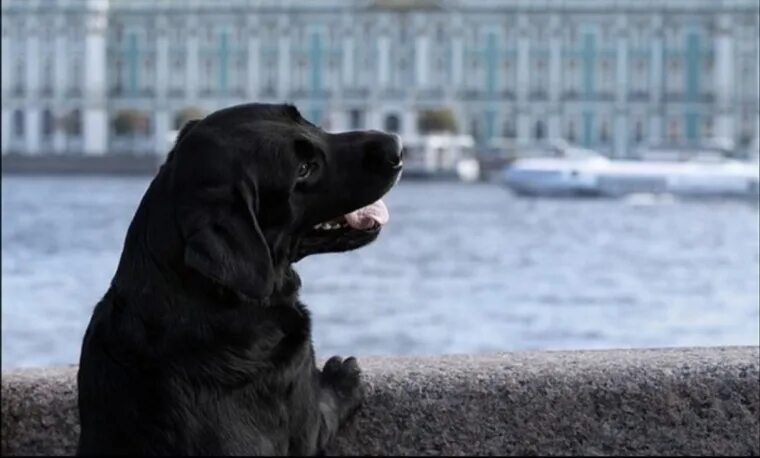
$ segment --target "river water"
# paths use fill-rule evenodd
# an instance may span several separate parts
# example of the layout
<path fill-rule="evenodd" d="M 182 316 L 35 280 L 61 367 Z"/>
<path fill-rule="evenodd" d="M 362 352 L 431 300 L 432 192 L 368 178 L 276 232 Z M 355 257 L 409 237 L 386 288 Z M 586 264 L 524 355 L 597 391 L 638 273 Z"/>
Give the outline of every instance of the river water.
<path fill-rule="evenodd" d="M 519 198 L 495 184 L 430 183 L 401 181 L 385 199 L 392 215 L 376 243 L 351 253 L 320 255 L 302 260 L 297 267 L 304 283 L 302 297 L 312 310 L 315 348 L 319 356 L 341 355 L 469 353 L 534 349 L 582 349 L 759 344 L 760 237 L 757 202 L 728 201 L 684 202 L 665 199 L 591 200 Z M 77 363 L 82 336 L 95 302 L 104 294 L 117 264 L 127 226 L 150 179 L 146 178 L 4 176 L 2 180 L 2 368 Z"/>

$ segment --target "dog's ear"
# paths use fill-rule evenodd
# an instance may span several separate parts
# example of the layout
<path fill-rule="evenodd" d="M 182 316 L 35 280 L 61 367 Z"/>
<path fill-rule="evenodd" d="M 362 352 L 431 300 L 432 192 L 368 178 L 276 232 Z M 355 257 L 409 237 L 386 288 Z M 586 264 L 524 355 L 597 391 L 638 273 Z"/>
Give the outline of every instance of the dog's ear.
<path fill-rule="evenodd" d="M 167 155 L 166 162 L 168 162 L 172 160 L 176 149 L 176 145 L 185 137 L 200 120 L 201 119 L 193 119 L 195 120 L 190 120 L 185 123 L 180 130 L 175 140 L 175 145 L 172 149 Z"/>
<path fill-rule="evenodd" d="M 274 278 L 273 265 L 269 247 L 256 218 L 257 196 L 255 185 L 241 181 L 237 184 L 208 188 L 198 192 L 195 197 L 185 200 L 185 207 L 180 207 L 178 217 L 185 242 L 184 259 L 186 265 L 206 277 L 236 293 L 246 299 L 262 299 L 268 297 L 273 289 Z"/>

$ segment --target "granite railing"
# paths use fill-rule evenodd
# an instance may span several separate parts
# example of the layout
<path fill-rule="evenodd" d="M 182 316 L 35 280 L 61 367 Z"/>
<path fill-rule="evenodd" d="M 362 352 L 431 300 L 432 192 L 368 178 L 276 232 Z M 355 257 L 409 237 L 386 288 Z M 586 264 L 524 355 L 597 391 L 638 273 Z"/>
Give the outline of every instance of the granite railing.
<path fill-rule="evenodd" d="M 601 455 L 760 455 L 760 350 L 756 347 L 716 347 L 708 348 L 551 352 L 521 352 L 504 354 L 464 355 L 423 358 L 367 357 L 359 359 L 368 386 L 366 402 L 355 418 L 342 429 L 330 453 L 338 455 Z M 2 455 L 73 454 L 78 434 L 75 367 L 3 371 L 2 378 Z"/>

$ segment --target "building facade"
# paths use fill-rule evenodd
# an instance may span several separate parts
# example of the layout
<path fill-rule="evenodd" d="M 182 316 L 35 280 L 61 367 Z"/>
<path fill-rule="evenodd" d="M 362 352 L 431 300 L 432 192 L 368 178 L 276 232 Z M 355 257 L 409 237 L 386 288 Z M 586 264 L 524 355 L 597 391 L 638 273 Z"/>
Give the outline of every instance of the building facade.
<path fill-rule="evenodd" d="M 461 132 L 472 134 L 480 146 L 497 146 L 509 141 L 522 146 L 558 137 L 618 157 L 644 146 L 692 147 L 715 141 L 744 152 L 756 147 L 760 120 L 760 7 L 757 0 L 223 0 L 3 0 L 2 5 L 2 152 L 67 154 L 166 153 L 171 132 L 177 129 L 188 109 L 204 112 L 247 101 L 295 103 L 306 117 L 329 130 L 375 128 L 396 131 L 406 138 L 417 137 L 419 115 L 429 109 L 451 108 Z M 123 124 L 125 113 L 137 114 L 138 122 Z"/>

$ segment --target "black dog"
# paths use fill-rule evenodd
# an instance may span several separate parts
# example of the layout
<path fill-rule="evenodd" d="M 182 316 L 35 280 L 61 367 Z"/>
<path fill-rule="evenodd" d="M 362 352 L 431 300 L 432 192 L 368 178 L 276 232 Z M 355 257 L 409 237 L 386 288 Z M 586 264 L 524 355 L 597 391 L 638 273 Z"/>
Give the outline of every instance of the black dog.
<path fill-rule="evenodd" d="M 120 262 L 108 291 L 96 306 L 84 338 L 78 376 L 79 408 L 81 427 L 78 455 L 310 455 L 322 453 L 342 422 L 357 408 L 361 400 L 360 372 L 355 359 L 330 358 L 321 372 L 315 366 L 308 313 L 298 298 L 300 279 L 290 265 L 309 254 L 350 250 L 375 240 L 388 215 L 380 198 L 396 183 L 402 167 L 399 137 L 371 131 L 330 134 L 303 120 L 294 106 L 247 104 L 224 109 L 184 126 L 173 149 L 141 201 L 127 233 Z"/>

